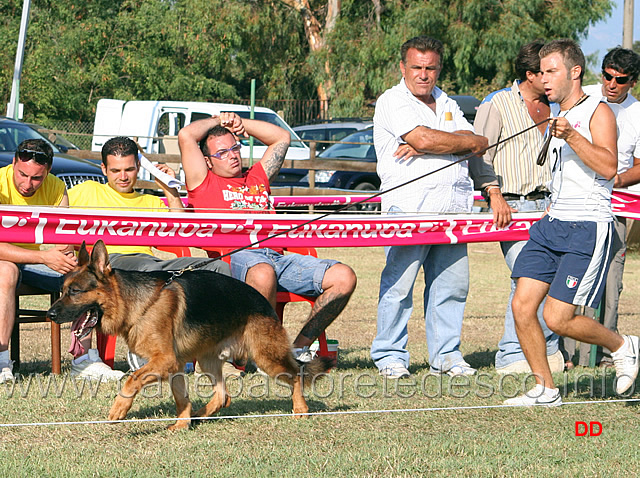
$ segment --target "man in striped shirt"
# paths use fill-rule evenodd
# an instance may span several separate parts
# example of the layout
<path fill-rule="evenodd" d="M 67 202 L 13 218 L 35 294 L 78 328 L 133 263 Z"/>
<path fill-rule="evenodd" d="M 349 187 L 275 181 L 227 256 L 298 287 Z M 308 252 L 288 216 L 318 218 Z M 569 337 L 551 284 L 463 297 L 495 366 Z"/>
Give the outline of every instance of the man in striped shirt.
<path fill-rule="evenodd" d="M 536 40 L 521 47 L 515 61 L 515 67 L 518 78 L 512 86 L 492 93 L 484 99 L 477 112 L 474 127 L 476 133 L 488 137 L 489 144 L 493 144 L 533 126 L 549 117 L 550 108 L 541 79 L 539 52 L 544 44 L 541 40 Z M 551 173 L 548 163 L 541 167 L 536 164 L 536 158 L 542 146 L 546 122 L 487 151 L 483 156 L 484 162 L 493 167 L 500 184 L 502 195 L 512 209 L 521 212 L 545 210 L 549 203 L 549 191 L 547 186 L 551 179 Z M 503 374 L 531 371 L 521 348 L 515 329 L 511 303 L 515 289 L 515 280 L 511 281 L 511 291 L 505 316 L 504 334 L 499 343 L 495 359 L 496 371 Z M 548 361 L 553 372 L 564 370 L 564 361 L 558 347 L 559 337 L 548 328 L 542 318 L 542 305 L 538 311 L 538 317 L 546 339 Z M 526 241 L 501 242 L 501 248 L 507 265 L 511 271 L 516 259 Z M 485 191 L 489 200 L 501 191 L 494 186 L 488 186 Z"/>

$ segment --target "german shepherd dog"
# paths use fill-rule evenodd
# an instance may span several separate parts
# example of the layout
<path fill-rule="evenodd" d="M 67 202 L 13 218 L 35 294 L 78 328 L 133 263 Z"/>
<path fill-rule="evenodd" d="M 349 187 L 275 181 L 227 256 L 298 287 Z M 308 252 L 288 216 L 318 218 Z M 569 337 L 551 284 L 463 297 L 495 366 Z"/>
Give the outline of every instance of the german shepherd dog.
<path fill-rule="evenodd" d="M 221 274 L 204 270 L 187 272 L 169 281 L 170 273 L 126 271 L 111 268 L 105 244 L 99 239 L 90 256 L 83 243 L 78 256 L 79 266 L 65 278 L 62 295 L 48 311 L 48 316 L 57 323 L 73 322 L 72 329 L 81 339 L 94 327 L 103 334 L 122 336 L 132 352 L 149 359 L 148 363 L 130 375 L 115 400 L 109 413 L 109 420 L 124 420 L 137 393 L 146 385 L 161 379 L 169 379 L 179 419 L 170 429 L 188 428 L 191 417 L 204 417 L 212 415 L 230 404 L 222 374 L 222 365 L 228 358 L 243 359 L 251 357 L 259 367 L 269 375 L 285 382 L 292 388 L 293 416 L 308 413 L 308 408 L 302 392 L 303 383 L 328 370 L 332 364 L 330 359 L 318 358 L 301 368 L 293 356 L 287 334 L 269 303 L 260 293 L 243 282 Z M 197 359 L 202 369 L 210 377 L 215 393 L 210 401 L 193 415 L 182 371 L 186 362 Z"/>

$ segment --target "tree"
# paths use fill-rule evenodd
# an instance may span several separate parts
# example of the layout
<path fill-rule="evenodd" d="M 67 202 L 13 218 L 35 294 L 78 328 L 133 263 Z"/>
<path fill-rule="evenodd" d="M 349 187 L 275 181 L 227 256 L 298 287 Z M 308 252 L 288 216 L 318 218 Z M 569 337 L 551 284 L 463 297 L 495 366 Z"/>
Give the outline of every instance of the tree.
<path fill-rule="evenodd" d="M 479 96 L 509 83 L 514 76 L 512 61 L 520 45 L 535 38 L 584 37 L 589 26 L 610 13 L 612 0 L 368 0 L 93 0 L 87 3 L 74 0 L 33 0 L 21 87 L 26 119 L 43 122 L 55 119 L 91 121 L 99 98 L 200 100 L 237 100 L 249 98 L 251 79 L 257 79 L 257 98 L 263 101 L 277 99 L 328 99 L 332 116 L 354 116 L 368 113 L 366 105 L 399 80 L 399 48 L 410 37 L 424 33 L 442 40 L 446 48 L 440 84 L 449 93 L 470 93 Z M 0 51 L 0 99 L 8 103 L 20 18 L 22 0 L 0 1 L 0 34 L 8 47 Z"/>

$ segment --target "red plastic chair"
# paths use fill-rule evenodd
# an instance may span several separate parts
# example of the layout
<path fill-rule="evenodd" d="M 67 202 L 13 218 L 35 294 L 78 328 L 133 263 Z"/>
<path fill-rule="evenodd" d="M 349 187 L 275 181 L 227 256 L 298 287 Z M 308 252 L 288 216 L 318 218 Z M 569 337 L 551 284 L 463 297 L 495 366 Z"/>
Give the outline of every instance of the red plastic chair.
<path fill-rule="evenodd" d="M 282 324 L 283 323 L 284 313 L 284 309 L 287 304 L 293 302 L 307 302 L 313 307 L 315 303 L 316 297 L 300 295 L 289 292 L 278 291 L 276 298 L 276 312 Z M 202 247 L 207 253 L 209 257 L 216 258 L 224 255 L 236 249 L 233 248 L 215 247 Z M 327 357 L 330 356 L 328 349 L 327 342 L 326 333 L 323 331 L 318 338 L 319 348 L 318 355 Z M 317 252 L 314 248 L 308 247 L 292 247 L 284 249 L 289 252 L 317 257 Z M 230 256 L 226 256 L 222 259 L 229 264 Z"/>

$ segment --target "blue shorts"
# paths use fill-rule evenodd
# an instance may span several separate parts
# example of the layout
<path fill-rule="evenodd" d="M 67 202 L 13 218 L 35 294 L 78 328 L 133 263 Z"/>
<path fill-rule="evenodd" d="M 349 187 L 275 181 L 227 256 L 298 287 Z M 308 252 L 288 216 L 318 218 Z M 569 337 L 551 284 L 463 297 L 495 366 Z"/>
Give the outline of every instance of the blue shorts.
<path fill-rule="evenodd" d="M 530 239 L 519 254 L 513 269 L 512 278 L 528 277 L 550 284 L 548 295 L 558 300 L 575 305 L 584 305 L 594 308 L 598 306 L 602 297 L 610 261 L 613 232 L 613 222 L 603 222 L 581 221 L 573 222 L 554 219 L 547 215 L 534 224 L 530 230 Z"/>
<path fill-rule="evenodd" d="M 332 266 L 338 263 L 338 261 L 327 259 L 320 259 L 309 255 L 291 254 L 282 254 L 268 248 L 242 250 L 231 255 L 231 273 L 234 278 L 245 281 L 248 269 L 261 263 L 266 263 L 272 266 L 276 275 L 279 291 L 286 291 L 301 295 L 318 296 L 323 293 L 322 282 L 326 271 Z"/>
<path fill-rule="evenodd" d="M 64 276 L 43 264 L 16 264 L 20 274 L 17 285 L 24 283 L 31 286 L 40 288 L 50 292 L 60 292 L 64 281 Z"/>

